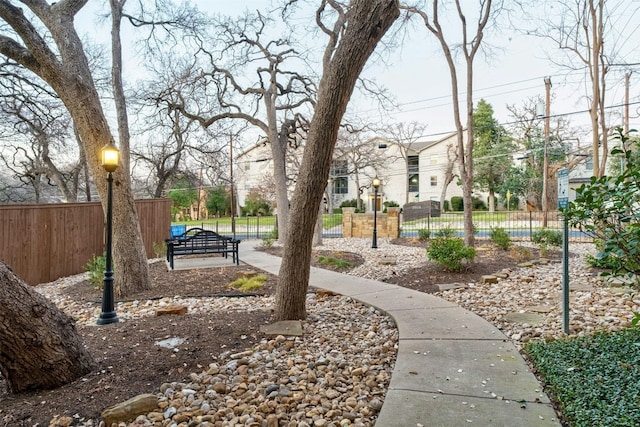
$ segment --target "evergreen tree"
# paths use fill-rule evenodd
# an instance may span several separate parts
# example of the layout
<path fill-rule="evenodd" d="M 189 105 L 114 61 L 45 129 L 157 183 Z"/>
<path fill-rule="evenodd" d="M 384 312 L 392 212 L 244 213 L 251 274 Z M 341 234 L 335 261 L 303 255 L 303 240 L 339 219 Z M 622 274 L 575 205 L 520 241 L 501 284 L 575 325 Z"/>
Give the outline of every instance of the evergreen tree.
<path fill-rule="evenodd" d="M 474 125 L 474 136 L 475 142 L 473 151 L 474 163 L 474 188 L 489 193 L 489 212 L 495 211 L 495 194 L 501 191 L 504 182 L 513 166 L 512 154 L 514 147 L 507 132 L 497 121 L 493 116 L 493 107 L 482 98 L 478 103 L 473 115 Z"/>

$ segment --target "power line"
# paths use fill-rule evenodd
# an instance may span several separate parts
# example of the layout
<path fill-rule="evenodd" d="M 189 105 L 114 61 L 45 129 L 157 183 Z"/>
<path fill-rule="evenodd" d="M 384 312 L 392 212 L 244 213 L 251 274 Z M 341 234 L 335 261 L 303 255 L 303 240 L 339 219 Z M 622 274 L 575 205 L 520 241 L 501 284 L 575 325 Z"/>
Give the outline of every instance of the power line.
<path fill-rule="evenodd" d="M 478 93 L 494 89 L 506 87 L 538 80 L 542 79 L 547 76 L 538 76 L 521 80 L 503 83 L 478 89 L 474 89 L 474 93 Z M 405 102 L 396 105 L 399 107 L 417 104 L 451 98 L 451 95 L 442 95 L 440 96 Z M 560 77 L 565 78 L 571 74 L 580 72 L 582 70 L 578 69 L 576 70 L 572 70 L 568 73 L 561 73 L 550 76 L 552 77 Z M 519 91 L 531 89 L 538 86 L 533 86 L 491 95 L 495 96 L 504 94 L 515 93 Z M 366 113 L 378 110 L 372 107 L 371 109 L 361 110 L 357 113 Z M 417 111 L 420 109 L 415 109 L 403 111 L 398 109 L 397 113 L 401 113 Z M 424 109 L 433 108 L 443 106 L 449 104 L 440 104 L 440 105 L 424 107 Z M 459 95 L 466 95 L 466 91 L 464 91 L 459 93 Z M 573 83 L 577 82 L 570 82 L 569 84 Z"/>
<path fill-rule="evenodd" d="M 569 116 L 579 114 L 587 113 L 591 110 L 586 109 L 584 110 L 578 110 L 569 112 L 559 113 L 549 115 L 549 118 L 556 118 Z M 455 130 L 441 132 L 421 135 L 417 138 L 422 138 L 435 137 L 439 136 L 448 135 L 457 132 Z M 506 126 L 518 124 L 525 122 L 525 120 L 514 120 L 516 121 L 502 122 L 497 123 L 500 126 Z M 604 107 L 605 110 L 624 107 L 622 106 L 628 105 L 625 103 L 621 103 L 623 104 L 618 104 Z M 635 102 L 631 102 L 628 104 L 629 106 L 636 105 L 640 105 L 640 100 Z"/>

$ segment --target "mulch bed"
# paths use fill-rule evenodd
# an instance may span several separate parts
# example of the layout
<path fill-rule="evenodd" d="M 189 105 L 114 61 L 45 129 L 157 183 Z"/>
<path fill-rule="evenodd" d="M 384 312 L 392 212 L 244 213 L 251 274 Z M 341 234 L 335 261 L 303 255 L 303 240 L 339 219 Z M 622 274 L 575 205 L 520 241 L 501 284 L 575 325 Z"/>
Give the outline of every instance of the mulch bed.
<path fill-rule="evenodd" d="M 0 426 L 32 426 L 38 423 L 47 426 L 54 416 L 71 416 L 79 414 L 86 419 L 98 420 L 102 409 L 141 393 L 154 393 L 163 382 L 182 381 L 192 372 L 199 372 L 226 352 L 238 352 L 251 347 L 262 338 L 259 327 L 269 322 L 269 313 L 263 311 L 250 313 L 216 312 L 195 315 L 151 317 L 103 326 L 78 326 L 79 335 L 99 365 L 95 371 L 72 383 L 54 390 L 30 393 L 14 396 L 7 394 L 6 383 L 0 376 Z M 253 267 L 236 266 L 180 271 L 167 271 L 164 262 L 150 265 L 153 289 L 128 296 L 128 299 L 151 299 L 175 296 L 222 296 L 231 294 L 241 297 L 243 293 L 228 286 L 240 272 Z M 446 272 L 428 263 L 401 276 L 390 277 L 385 281 L 425 292 L 434 292 L 436 284 L 477 281 L 483 275 L 516 265 L 518 261 L 497 250 L 479 250 L 477 259 L 463 272 Z M 353 253 L 321 250 L 313 253 L 312 265 L 339 271 L 345 271 L 363 263 L 362 256 Z M 101 293 L 87 282 L 82 282 L 65 289 L 66 294 L 77 301 L 91 301 L 97 304 L 101 299 Z M 179 352 L 157 346 L 154 342 L 170 337 L 180 337 L 187 340 Z M 317 256 L 337 258 L 349 261 L 353 265 L 348 268 L 319 264 Z M 269 279 L 261 290 L 243 294 L 274 294 L 277 281 L 275 276 L 265 273 Z M 422 242 L 399 238 L 392 243 L 425 246 Z M 275 255 L 281 254 L 281 248 L 263 249 Z"/>

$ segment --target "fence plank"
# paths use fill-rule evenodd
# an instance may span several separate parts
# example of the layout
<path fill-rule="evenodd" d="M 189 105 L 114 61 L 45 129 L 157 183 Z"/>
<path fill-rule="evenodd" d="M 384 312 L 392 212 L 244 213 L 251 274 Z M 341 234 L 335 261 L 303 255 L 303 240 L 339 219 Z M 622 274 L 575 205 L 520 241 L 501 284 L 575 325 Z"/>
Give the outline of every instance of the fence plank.
<path fill-rule="evenodd" d="M 100 202 L 88 202 L 86 203 L 14 205 L 0 205 L 0 228 L 2 235 L 0 242 L 0 260 L 11 267 L 13 271 L 27 283 L 33 285 L 49 282 L 61 277 L 85 272 L 84 266 L 94 254 L 102 254 L 104 250 L 104 214 Z M 170 221 L 170 199 L 147 199 L 136 201 L 142 235 L 148 257 L 154 257 L 153 243 L 160 243 L 169 237 Z"/>

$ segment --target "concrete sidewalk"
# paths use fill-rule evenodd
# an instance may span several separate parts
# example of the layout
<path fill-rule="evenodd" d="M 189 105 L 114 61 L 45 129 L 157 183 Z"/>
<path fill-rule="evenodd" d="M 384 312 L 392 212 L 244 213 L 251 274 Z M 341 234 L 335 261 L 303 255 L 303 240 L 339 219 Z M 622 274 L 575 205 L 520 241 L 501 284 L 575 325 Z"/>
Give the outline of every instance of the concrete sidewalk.
<path fill-rule="evenodd" d="M 397 358 L 390 385 L 375 427 L 461 426 L 465 425 L 486 426 L 560 426 L 547 396 L 515 347 L 499 330 L 480 317 L 456 305 L 431 295 L 398 286 L 311 267 L 310 285 L 342 294 L 387 313 L 394 319 L 399 331 L 399 345 Z M 281 259 L 253 249 L 252 242 L 246 241 L 240 248 L 240 261 L 278 275 Z"/>

